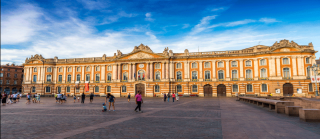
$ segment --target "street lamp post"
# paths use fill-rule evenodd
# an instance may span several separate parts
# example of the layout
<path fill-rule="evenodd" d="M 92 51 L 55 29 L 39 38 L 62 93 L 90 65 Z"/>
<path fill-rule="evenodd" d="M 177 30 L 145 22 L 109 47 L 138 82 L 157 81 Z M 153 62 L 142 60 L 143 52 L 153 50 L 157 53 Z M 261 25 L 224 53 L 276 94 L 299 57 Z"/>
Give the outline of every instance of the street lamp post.
<path fill-rule="evenodd" d="M 310 69 L 314 71 L 315 80 L 316 80 L 315 82 L 316 94 L 314 95 L 318 96 L 318 92 L 317 83 L 317 79 L 316 76 L 318 72 L 318 67 L 319 69 L 318 65 L 314 64 L 314 65 L 310 67 L 310 66 L 307 67 L 312 68 Z"/>

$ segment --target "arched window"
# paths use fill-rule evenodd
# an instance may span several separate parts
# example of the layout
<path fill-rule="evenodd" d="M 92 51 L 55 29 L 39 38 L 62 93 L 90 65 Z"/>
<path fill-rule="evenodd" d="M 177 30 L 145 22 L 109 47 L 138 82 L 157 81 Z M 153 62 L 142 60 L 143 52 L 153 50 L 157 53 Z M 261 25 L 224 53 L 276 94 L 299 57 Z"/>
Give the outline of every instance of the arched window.
<path fill-rule="evenodd" d="M 33 86 L 32 88 L 32 92 L 35 93 L 36 91 L 36 87 Z"/>
<path fill-rule="evenodd" d="M 224 63 L 221 61 L 219 62 L 218 63 L 218 67 L 224 67 Z"/>
<path fill-rule="evenodd" d="M 289 64 L 289 59 L 287 58 L 283 58 L 283 64 Z"/>
<path fill-rule="evenodd" d="M 100 66 L 97 66 L 96 69 L 96 71 L 100 71 Z"/>
<path fill-rule="evenodd" d="M 232 61 L 231 64 L 232 67 L 237 67 L 237 61 Z"/>
<path fill-rule="evenodd" d="M 205 80 L 210 80 L 210 71 L 205 71 Z"/>
<path fill-rule="evenodd" d="M 77 67 L 77 72 L 81 72 L 81 67 Z"/>
<path fill-rule="evenodd" d="M 51 75 L 47 75 L 47 82 L 51 82 Z"/>
<path fill-rule="evenodd" d="M 155 73 L 155 78 L 156 80 L 160 80 L 161 78 L 160 79 L 161 75 L 160 77 L 160 72 L 158 71 L 156 72 Z"/>
<path fill-rule="evenodd" d="M 181 85 L 177 85 L 177 92 L 182 92 L 182 86 Z"/>
<path fill-rule="evenodd" d="M 90 66 L 86 67 L 86 71 L 90 71 L 90 67 L 88 67 Z"/>
<path fill-rule="evenodd" d="M 127 92 L 126 86 L 122 86 L 122 92 Z"/>
<path fill-rule="evenodd" d="M 112 77 L 110 73 L 108 73 L 107 76 L 107 81 L 111 81 L 111 77 Z"/>
<path fill-rule="evenodd" d="M 246 71 L 246 77 L 247 79 L 251 79 L 252 77 L 252 70 L 248 69 Z"/>
<path fill-rule="evenodd" d="M 51 89 L 48 85 L 46 88 L 46 93 L 50 93 L 51 91 Z"/>
<path fill-rule="evenodd" d="M 66 92 L 69 93 L 70 93 L 70 87 L 68 87 L 70 86 L 66 87 Z"/>
<path fill-rule="evenodd" d="M 50 67 L 48 67 L 47 70 L 47 72 L 52 72 L 52 68 Z"/>
<path fill-rule="evenodd" d="M 90 81 L 90 74 L 86 74 L 86 81 Z"/>
<path fill-rule="evenodd" d="M 160 92 L 160 88 L 159 85 L 155 85 L 155 92 Z"/>
<path fill-rule="evenodd" d="M 177 80 L 182 80 L 182 75 L 181 71 L 178 71 L 176 75 Z"/>
<path fill-rule="evenodd" d="M 123 74 L 123 80 L 126 81 L 128 80 L 128 73 L 126 72 L 124 73 Z"/>
<path fill-rule="evenodd" d="M 107 71 L 112 71 L 112 66 L 110 65 L 108 66 L 107 67 Z"/>
<path fill-rule="evenodd" d="M 77 75 L 76 81 L 80 81 L 81 76 L 82 75 L 78 74 Z"/>
<path fill-rule="evenodd" d="M 224 71 L 223 70 L 219 70 L 218 72 L 218 76 L 219 80 L 223 80 L 224 78 Z"/>
<path fill-rule="evenodd" d="M 60 93 L 61 93 L 61 87 L 57 87 L 57 92 Z"/>
<path fill-rule="evenodd" d="M 95 92 L 98 93 L 99 91 L 99 86 L 95 86 Z"/>
<path fill-rule="evenodd" d="M 283 68 L 283 73 L 285 78 L 291 77 L 290 76 L 289 68 Z"/>
<path fill-rule="evenodd" d="M 161 67 L 160 63 L 156 63 L 155 65 L 155 69 L 160 69 Z"/>
<path fill-rule="evenodd" d="M 267 84 L 262 84 L 261 87 L 261 91 L 263 92 L 267 92 L 268 91 L 267 86 Z"/>
<path fill-rule="evenodd" d="M 58 77 L 58 81 L 61 82 L 62 82 L 62 75 L 59 75 Z"/>
<path fill-rule="evenodd" d="M 247 92 L 252 92 L 252 85 L 251 84 L 247 84 Z"/>
<path fill-rule="evenodd" d="M 35 66 L 34 71 L 35 72 L 37 72 L 37 68 Z"/>
<path fill-rule="evenodd" d="M 70 82 L 71 82 L 71 77 L 70 73 L 67 77 L 67 81 Z"/>
<path fill-rule="evenodd" d="M 107 92 L 111 92 L 111 86 L 107 86 Z"/>
<path fill-rule="evenodd" d="M 238 85 L 237 84 L 233 84 L 232 89 L 233 92 L 238 92 Z"/>
<path fill-rule="evenodd" d="M 310 64 L 310 58 L 308 56 L 306 59 L 306 64 Z"/>
<path fill-rule="evenodd" d="M 310 77 L 310 68 L 308 66 L 306 71 L 307 73 L 307 77 Z"/>
<path fill-rule="evenodd" d="M 182 68 L 181 63 L 177 63 L 176 66 L 177 69 L 181 69 Z"/>
<path fill-rule="evenodd" d="M 145 80 L 145 72 L 143 70 L 139 70 L 138 73 L 138 80 Z"/>
<path fill-rule="evenodd" d="M 262 59 L 261 58 L 260 63 L 261 66 L 266 65 L 266 60 L 264 59 Z"/>
<path fill-rule="evenodd" d="M 246 67 L 251 67 L 251 61 L 249 60 L 247 60 L 245 64 L 246 64 Z"/>
<path fill-rule="evenodd" d="M 37 80 L 37 75 L 33 75 L 33 82 L 36 82 Z"/>
<path fill-rule="evenodd" d="M 192 71 L 192 80 L 197 80 L 197 71 Z"/>
<path fill-rule="evenodd" d="M 266 78 L 267 77 L 267 73 L 266 68 L 265 70 L 264 68 L 260 70 L 260 77 L 262 78 Z"/>
<path fill-rule="evenodd" d="M 313 87 L 312 83 L 310 83 L 308 84 L 309 92 L 313 92 Z"/>
<path fill-rule="evenodd" d="M 210 62 L 205 62 L 204 65 L 205 68 L 210 68 Z"/>
<path fill-rule="evenodd" d="M 96 74 L 96 79 L 95 77 L 96 80 L 94 81 L 100 81 L 100 74 Z"/>
<path fill-rule="evenodd" d="M 193 63 L 192 64 L 192 68 L 197 68 L 197 63 L 195 62 Z"/>
<path fill-rule="evenodd" d="M 192 92 L 197 92 L 197 85 L 192 85 Z"/>
<path fill-rule="evenodd" d="M 232 70 L 232 78 L 233 80 L 237 80 L 238 78 L 237 70 Z"/>

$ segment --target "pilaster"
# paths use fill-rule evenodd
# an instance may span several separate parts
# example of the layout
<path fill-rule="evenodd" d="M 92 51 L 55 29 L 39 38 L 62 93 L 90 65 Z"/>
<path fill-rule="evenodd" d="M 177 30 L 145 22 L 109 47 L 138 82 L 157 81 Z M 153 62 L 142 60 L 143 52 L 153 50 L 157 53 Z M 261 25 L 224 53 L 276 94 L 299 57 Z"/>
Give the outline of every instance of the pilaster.
<path fill-rule="evenodd" d="M 231 60 L 226 60 L 226 81 L 230 81 L 230 75 L 229 62 Z"/>
<path fill-rule="evenodd" d="M 199 61 L 199 81 L 203 81 L 203 68 L 202 67 L 203 61 Z"/>
<path fill-rule="evenodd" d="M 216 77 L 216 60 L 213 60 L 212 63 L 212 81 L 216 81 L 217 80 Z"/>
<path fill-rule="evenodd" d="M 244 81 L 244 76 L 243 63 L 244 59 L 240 59 L 239 62 L 240 66 L 239 64 L 240 70 L 240 81 Z"/>

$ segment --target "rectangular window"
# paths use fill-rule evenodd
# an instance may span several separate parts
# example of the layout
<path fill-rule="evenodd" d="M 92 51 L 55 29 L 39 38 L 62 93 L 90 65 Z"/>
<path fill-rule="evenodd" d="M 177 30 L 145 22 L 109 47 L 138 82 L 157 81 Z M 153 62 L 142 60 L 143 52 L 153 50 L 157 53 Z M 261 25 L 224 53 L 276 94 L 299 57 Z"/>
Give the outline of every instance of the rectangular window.
<path fill-rule="evenodd" d="M 123 70 L 128 70 L 128 65 L 123 65 Z"/>
<path fill-rule="evenodd" d="M 3 73 L 0 73 L 0 77 L 3 77 Z"/>
<path fill-rule="evenodd" d="M 76 92 L 79 93 L 79 88 L 76 88 Z"/>
<path fill-rule="evenodd" d="M 177 92 L 182 92 L 182 87 L 183 86 L 179 85 L 177 87 Z"/>
<path fill-rule="evenodd" d="M 218 62 L 218 67 L 224 67 L 223 62 Z"/>
<path fill-rule="evenodd" d="M 10 84 L 10 80 L 6 80 L 6 84 Z"/>
<path fill-rule="evenodd" d="M 313 92 L 313 87 L 312 83 L 309 83 L 309 92 Z"/>
<path fill-rule="evenodd" d="M 50 87 L 46 87 L 46 93 L 50 93 L 51 88 Z"/>
<path fill-rule="evenodd" d="M 62 75 L 59 75 L 58 77 L 58 81 L 61 82 L 62 82 Z"/>
<path fill-rule="evenodd" d="M 10 71 L 10 69 L 7 70 Z"/>
<path fill-rule="evenodd" d="M 306 60 L 306 64 L 310 64 L 310 58 L 307 57 Z"/>
<path fill-rule="evenodd" d="M 71 82 L 71 75 L 68 75 L 67 77 L 67 81 L 70 82 Z"/>
<path fill-rule="evenodd" d="M 36 92 L 36 88 L 34 87 L 32 87 L 32 92 Z"/>
<path fill-rule="evenodd" d="M 177 63 L 176 66 L 177 69 L 181 69 L 182 68 L 181 63 Z"/>
<path fill-rule="evenodd" d="M 246 67 L 250 67 L 251 65 L 251 61 L 246 61 Z"/>
<path fill-rule="evenodd" d="M 122 86 L 122 92 L 128 92 L 126 90 L 126 86 Z"/>
<path fill-rule="evenodd" d="M 86 81 L 89 81 L 90 79 L 90 74 L 87 74 L 86 77 Z"/>
<path fill-rule="evenodd" d="M 14 84 L 16 85 L 17 84 L 17 80 L 14 80 Z"/>
<path fill-rule="evenodd" d="M 155 69 L 160 69 L 161 68 L 160 63 L 156 63 L 155 65 Z"/>
<path fill-rule="evenodd" d="M 37 75 L 34 75 L 33 78 L 33 82 L 36 82 L 37 80 Z"/>
<path fill-rule="evenodd" d="M 205 66 L 203 67 L 207 68 L 210 68 L 210 62 L 205 62 Z"/>
<path fill-rule="evenodd" d="M 77 72 L 81 72 L 81 67 L 77 67 Z"/>
<path fill-rule="evenodd" d="M 283 64 L 289 64 L 289 59 L 287 58 L 283 58 Z"/>
<path fill-rule="evenodd" d="M 238 92 L 238 85 L 233 85 L 233 92 Z"/>
<path fill-rule="evenodd" d="M 47 82 L 51 82 L 51 75 L 47 75 Z"/>
<path fill-rule="evenodd" d="M 67 92 L 70 92 L 70 87 L 67 87 Z"/>
<path fill-rule="evenodd" d="M 155 88 L 155 92 L 160 92 L 160 88 L 159 85 L 156 85 Z"/>
<path fill-rule="evenodd" d="M 266 65 L 266 60 L 265 59 L 261 59 L 260 62 L 261 67 L 262 65 Z"/>
<path fill-rule="evenodd" d="M 17 74 L 14 74 L 14 78 L 17 78 Z"/>
<path fill-rule="evenodd" d="M 47 72 L 52 72 L 52 68 L 50 66 L 48 69 L 47 67 Z"/>
<path fill-rule="evenodd" d="M 2 82 L 4 81 L 0 80 L 0 84 L 4 83 Z M 1 91 L 1 90 L 0 89 L 0 91 Z"/>
<path fill-rule="evenodd" d="M 252 92 L 252 86 L 253 85 L 249 84 L 247 86 L 247 92 Z"/>
<path fill-rule="evenodd" d="M 192 63 L 192 68 L 197 68 L 197 63 Z"/>
<path fill-rule="evenodd" d="M 10 77 L 10 73 L 7 73 L 7 77 Z"/>
<path fill-rule="evenodd" d="M 238 78 L 237 71 L 238 70 L 232 70 L 232 79 L 234 79 Z"/>
<path fill-rule="evenodd" d="M 57 89 L 59 94 L 61 91 L 61 87 L 57 87 L 59 88 Z"/>
<path fill-rule="evenodd" d="M 72 72 L 70 71 L 72 70 L 70 66 L 68 69 L 68 72 Z"/>
<path fill-rule="evenodd" d="M 34 68 L 34 72 L 37 72 L 37 68 Z"/>
<path fill-rule="evenodd" d="M 197 85 L 193 85 L 192 88 L 192 92 L 197 92 Z"/>
<path fill-rule="evenodd" d="M 205 71 L 205 79 L 207 79 L 205 80 L 210 79 L 210 71 Z"/>
<path fill-rule="evenodd" d="M 107 66 L 107 71 L 112 71 L 112 66 Z"/>
<path fill-rule="evenodd" d="M 262 84 L 262 92 L 267 92 L 267 84 Z"/>
<path fill-rule="evenodd" d="M 231 64 L 232 67 L 237 67 L 237 61 L 232 61 Z"/>
<path fill-rule="evenodd" d="M 107 92 L 111 92 L 111 86 L 107 86 Z"/>

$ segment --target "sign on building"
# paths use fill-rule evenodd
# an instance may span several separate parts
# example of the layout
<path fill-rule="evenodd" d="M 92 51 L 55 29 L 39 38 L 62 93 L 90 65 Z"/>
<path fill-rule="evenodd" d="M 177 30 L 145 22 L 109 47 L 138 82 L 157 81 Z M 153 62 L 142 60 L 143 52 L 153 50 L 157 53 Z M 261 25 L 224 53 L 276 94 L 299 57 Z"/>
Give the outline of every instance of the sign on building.
<path fill-rule="evenodd" d="M 314 76 L 312 77 L 311 78 L 311 82 L 314 83 L 320 83 L 320 76 L 315 76 L 317 77 Z"/>

